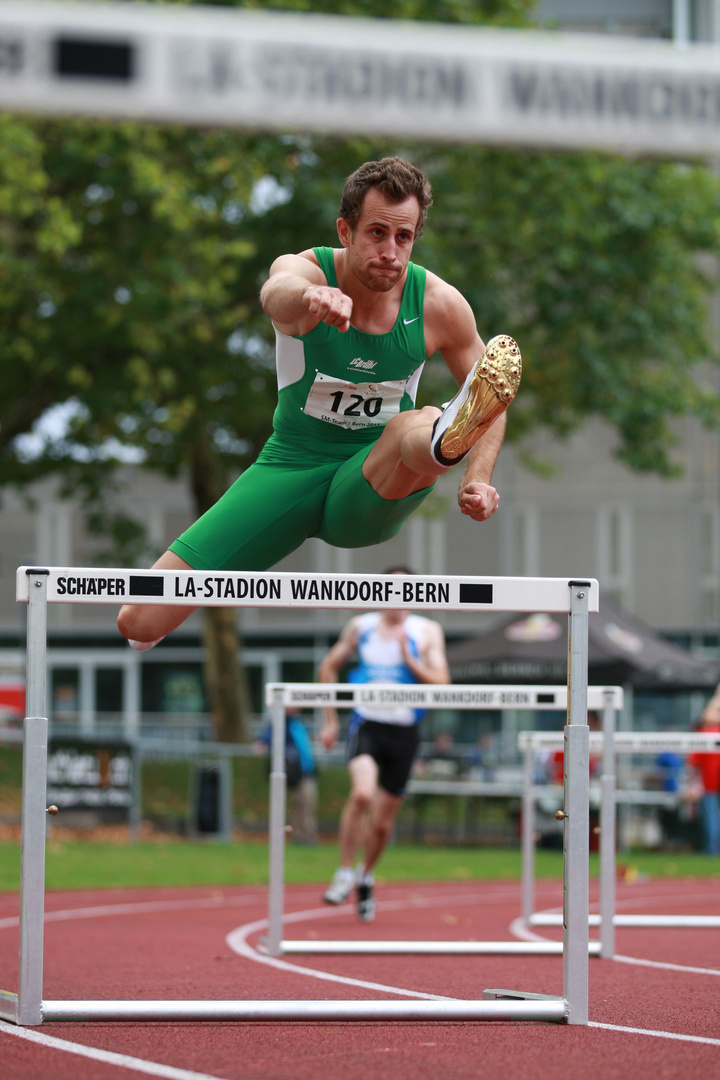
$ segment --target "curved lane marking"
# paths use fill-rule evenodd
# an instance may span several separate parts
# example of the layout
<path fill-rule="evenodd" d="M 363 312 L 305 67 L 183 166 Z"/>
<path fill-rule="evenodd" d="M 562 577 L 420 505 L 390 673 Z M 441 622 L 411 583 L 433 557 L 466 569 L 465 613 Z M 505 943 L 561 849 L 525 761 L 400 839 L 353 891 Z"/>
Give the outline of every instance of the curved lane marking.
<path fill-rule="evenodd" d="M 205 909 L 226 906 L 248 906 L 263 899 L 263 896 L 221 897 L 214 896 L 196 899 L 130 902 L 81 908 L 46 911 L 44 915 L 44 922 L 49 923 L 80 919 L 163 912 L 177 910 Z M 0 930 L 19 926 L 20 919 L 19 915 L 0 919 Z"/>
<path fill-rule="evenodd" d="M 669 962 L 655 961 L 615 954 L 612 959 L 616 962 L 639 966 L 643 966 L 687 973 L 710 975 L 711 976 L 720 976 L 720 970 L 693 966 L 675 964 Z"/>

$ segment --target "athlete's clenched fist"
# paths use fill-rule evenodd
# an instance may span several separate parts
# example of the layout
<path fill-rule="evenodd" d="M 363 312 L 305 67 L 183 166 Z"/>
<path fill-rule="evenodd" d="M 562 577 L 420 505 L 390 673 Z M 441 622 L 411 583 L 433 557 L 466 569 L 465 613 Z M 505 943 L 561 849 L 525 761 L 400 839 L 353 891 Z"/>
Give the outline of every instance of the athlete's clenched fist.
<path fill-rule="evenodd" d="M 337 288 L 325 285 L 311 285 L 305 290 L 304 297 L 309 313 L 316 316 L 320 322 L 336 327 L 340 332 L 345 332 L 349 329 L 353 303 L 350 297 Z"/>

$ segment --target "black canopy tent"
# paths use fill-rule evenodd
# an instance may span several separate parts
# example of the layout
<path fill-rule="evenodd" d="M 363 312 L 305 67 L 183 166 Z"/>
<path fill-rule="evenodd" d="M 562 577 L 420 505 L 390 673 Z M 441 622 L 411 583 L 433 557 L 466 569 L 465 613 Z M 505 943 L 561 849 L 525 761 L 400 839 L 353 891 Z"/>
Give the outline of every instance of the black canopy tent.
<path fill-rule="evenodd" d="M 712 691 L 720 681 L 720 662 L 702 658 L 662 638 L 639 619 L 605 600 L 601 600 L 599 613 L 589 615 L 589 680 L 592 685 L 620 685 L 652 693 L 664 691 Z M 531 615 L 506 615 L 496 620 L 482 633 L 472 638 L 450 644 L 447 650 L 453 681 L 457 683 L 493 683 L 563 684 L 567 677 L 567 628 L 562 616 L 538 613 Z"/>

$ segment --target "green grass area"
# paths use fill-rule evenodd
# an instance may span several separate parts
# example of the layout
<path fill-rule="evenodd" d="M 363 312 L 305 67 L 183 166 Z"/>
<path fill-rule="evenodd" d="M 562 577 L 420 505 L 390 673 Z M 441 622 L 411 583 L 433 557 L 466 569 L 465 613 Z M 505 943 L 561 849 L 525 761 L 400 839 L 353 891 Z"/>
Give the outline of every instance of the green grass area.
<path fill-rule="evenodd" d="M 103 843 L 91 840 L 50 838 L 47 846 L 46 879 L 49 890 L 138 887 L 240 885 L 266 884 L 268 868 L 268 845 L 263 841 L 238 839 L 231 842 L 182 840 Z M 456 848 L 394 844 L 387 850 L 378 868 L 378 881 L 444 881 L 519 880 L 521 876 L 521 853 L 519 849 L 492 848 Z M 636 874 L 654 877 L 720 877 L 718 858 L 695 853 L 671 853 L 639 851 L 621 856 L 618 861 L 632 878 Z M 291 883 L 321 883 L 330 878 L 337 864 L 337 849 L 335 843 L 324 843 L 315 848 L 286 846 L 286 882 Z M 20 845 L 15 842 L 0 843 L 0 891 L 18 891 L 20 879 Z M 562 852 L 539 850 L 536 855 L 537 878 L 560 878 L 562 873 Z M 591 856 L 591 874 L 598 873 L 597 856 Z"/>

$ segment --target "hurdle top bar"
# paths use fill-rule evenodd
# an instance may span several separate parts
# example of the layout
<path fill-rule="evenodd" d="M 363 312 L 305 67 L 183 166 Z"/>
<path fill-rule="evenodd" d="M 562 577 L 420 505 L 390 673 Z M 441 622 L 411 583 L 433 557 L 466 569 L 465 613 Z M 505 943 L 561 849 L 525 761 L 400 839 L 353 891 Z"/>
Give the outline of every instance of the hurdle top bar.
<path fill-rule="evenodd" d="M 616 732 L 613 736 L 613 748 L 615 752 L 645 754 L 657 754 L 671 749 L 683 753 L 698 752 L 703 753 L 720 752 L 720 733 L 678 732 Z M 563 737 L 561 732 L 544 732 L 524 731 L 518 733 L 518 746 L 520 750 L 531 749 L 539 750 L 562 749 Z M 590 732 L 590 750 L 601 751 L 603 744 L 603 732 Z"/>
<path fill-rule="evenodd" d="M 192 606 L 394 609 L 454 611 L 570 613 L 571 609 L 571 586 L 587 591 L 589 612 L 598 612 L 599 588 L 595 579 L 448 576 L 444 575 L 330 574 L 279 572 L 142 570 L 102 568 L 20 566 L 16 578 L 16 601 L 28 603 L 31 575 L 46 582 L 46 602 L 117 605 L 126 603 Z"/>
<path fill-rule="evenodd" d="M 372 683 L 330 683 L 324 684 L 290 683 L 267 683 L 265 689 L 265 702 L 267 706 L 280 703 L 286 706 L 349 708 L 357 705 L 372 706 L 405 706 L 428 709 L 495 710 L 521 709 L 566 711 L 568 703 L 568 686 L 535 686 L 415 684 L 407 685 Z M 608 703 L 615 709 L 621 709 L 623 704 L 623 691 L 621 687 L 588 687 L 588 708 L 600 710 Z"/>

